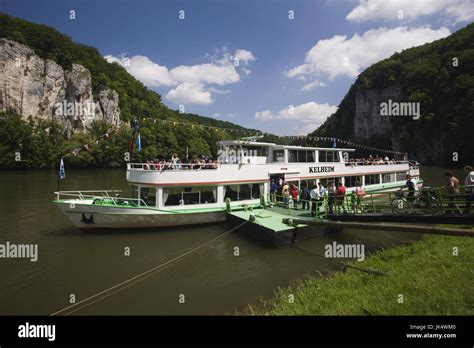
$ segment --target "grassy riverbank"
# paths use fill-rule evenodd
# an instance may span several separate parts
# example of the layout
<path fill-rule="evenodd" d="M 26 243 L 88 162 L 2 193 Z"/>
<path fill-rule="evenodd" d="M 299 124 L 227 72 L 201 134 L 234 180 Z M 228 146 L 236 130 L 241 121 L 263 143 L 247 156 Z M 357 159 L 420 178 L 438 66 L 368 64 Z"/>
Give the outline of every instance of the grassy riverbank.
<path fill-rule="evenodd" d="M 316 278 L 310 275 L 287 289 L 279 289 L 273 300 L 266 302 L 256 311 L 254 307 L 249 310 L 256 314 L 279 315 L 463 315 L 474 315 L 474 238 L 426 235 L 420 240 L 409 245 L 381 251 L 368 258 L 363 262 L 356 262 L 352 265 L 360 268 L 378 270 L 386 274 L 381 276 L 373 275 L 349 268 L 328 278 Z M 399 303 L 399 294 L 403 295 L 403 303 Z M 458 256 L 453 255 L 454 248 L 458 249 Z M 291 295 L 294 295 L 294 303 L 290 303 Z"/>

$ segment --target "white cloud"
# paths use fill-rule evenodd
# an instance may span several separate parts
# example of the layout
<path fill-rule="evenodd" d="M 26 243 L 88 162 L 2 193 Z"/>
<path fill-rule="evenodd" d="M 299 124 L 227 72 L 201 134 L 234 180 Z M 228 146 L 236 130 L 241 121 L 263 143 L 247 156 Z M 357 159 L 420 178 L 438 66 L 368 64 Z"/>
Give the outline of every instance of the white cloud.
<path fill-rule="evenodd" d="M 208 63 L 202 64 L 191 66 L 186 66 L 182 65 L 174 68 L 169 72 L 175 81 L 184 82 L 202 83 L 223 85 L 236 82 L 240 80 L 240 77 L 236 71 L 234 66 L 229 64 L 227 65 L 219 65 Z"/>
<path fill-rule="evenodd" d="M 305 131 L 311 127 L 312 127 L 311 131 L 317 128 L 332 114 L 337 111 L 337 107 L 326 103 L 320 104 L 313 101 L 295 106 L 289 106 L 281 110 L 277 113 L 274 113 L 270 110 L 266 110 L 255 113 L 255 118 L 262 121 L 275 120 L 296 120 L 300 123 L 298 125 L 300 132 L 303 130 Z"/>
<path fill-rule="evenodd" d="M 199 83 L 183 82 L 175 88 L 171 90 L 166 94 L 166 98 L 171 101 L 177 104 L 201 104 L 206 105 L 211 104 L 215 101 L 212 98 L 211 92 L 204 90 L 203 85 Z"/>
<path fill-rule="evenodd" d="M 379 19 L 390 20 L 410 20 L 422 16 L 438 14 L 438 16 L 443 17 L 446 21 L 450 21 L 454 24 L 462 22 L 466 22 L 474 20 L 474 2 L 470 0 L 381 0 L 359 0 L 359 4 L 346 16 L 347 20 L 359 22 Z"/>
<path fill-rule="evenodd" d="M 210 62 L 190 66 L 182 65 L 177 66 L 171 69 L 154 62 L 145 56 L 137 55 L 129 58 L 124 55 L 117 56 L 107 55 L 104 58 L 110 63 L 115 62 L 121 65 L 131 74 L 148 87 L 175 87 L 166 93 L 166 98 L 175 103 L 188 104 L 209 104 L 213 103 L 213 94 L 221 94 L 230 93 L 230 90 L 224 90 L 215 88 L 209 85 L 217 85 L 221 86 L 231 84 L 240 81 L 240 76 L 239 72 L 234 65 L 233 57 L 225 47 L 216 51 L 214 55 L 206 55 Z M 256 59 L 252 52 L 244 49 L 236 49 L 234 55 L 240 59 L 239 64 L 248 66 L 249 63 Z M 240 70 L 242 74 L 249 75 L 250 69 L 243 67 Z M 189 92 L 189 97 L 184 94 Z"/>
<path fill-rule="evenodd" d="M 304 75 L 315 76 L 326 75 L 330 80 L 340 75 L 345 75 L 351 77 L 356 77 L 363 69 L 376 62 L 390 56 L 394 53 L 412 47 L 427 43 L 448 36 L 450 33 L 449 29 L 442 27 L 438 30 L 434 30 L 428 27 L 423 27 L 410 29 L 406 27 L 399 27 L 392 29 L 382 28 L 369 30 L 361 35 L 355 33 L 351 39 L 341 35 L 332 36 L 332 38 L 318 41 L 307 53 L 305 57 L 305 63 L 295 67 L 286 72 L 287 77 L 299 77 Z"/>
<path fill-rule="evenodd" d="M 256 119 L 264 121 L 273 119 L 276 116 L 269 110 L 263 110 L 265 111 L 257 112 L 255 113 L 255 117 Z"/>
<path fill-rule="evenodd" d="M 316 80 L 314 81 L 313 81 L 304 85 L 301 89 L 303 91 L 310 91 L 318 87 L 325 87 L 326 85 L 326 84 L 317 80 Z"/>
<path fill-rule="evenodd" d="M 244 49 L 236 49 L 234 53 L 234 58 L 236 58 L 239 60 L 239 64 L 241 63 L 244 65 L 248 65 L 248 64 L 256 59 L 252 52 Z"/>
<path fill-rule="evenodd" d="M 126 70 L 140 81 L 149 87 L 170 86 L 177 84 L 167 68 L 151 61 L 148 57 L 139 55 L 129 58 L 123 55 L 119 57 L 115 57 L 111 55 L 106 55 L 104 58 L 110 63 L 115 62 L 123 66 Z"/>

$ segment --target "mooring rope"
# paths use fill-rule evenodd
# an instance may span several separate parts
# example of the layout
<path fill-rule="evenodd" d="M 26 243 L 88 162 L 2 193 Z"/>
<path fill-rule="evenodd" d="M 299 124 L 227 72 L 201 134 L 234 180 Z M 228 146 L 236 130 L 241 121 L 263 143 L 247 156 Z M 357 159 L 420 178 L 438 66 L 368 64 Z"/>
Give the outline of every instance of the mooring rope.
<path fill-rule="evenodd" d="M 251 221 L 244 221 L 244 222 L 194 248 L 180 255 L 138 275 L 128 279 L 107 289 L 102 291 L 76 303 L 50 314 L 52 316 L 65 312 L 64 315 L 68 315 L 91 305 L 131 286 L 149 277 L 166 266 L 170 265 L 174 262 L 178 261 L 191 254 L 203 248 L 218 239 L 219 239 L 241 227 Z M 86 302 L 93 299 L 95 300 L 87 303 Z M 77 307 L 82 304 L 84 304 L 83 306 Z M 110 291 L 115 289 L 115 291 L 111 292 Z M 104 296 L 97 297 L 101 295 Z"/>

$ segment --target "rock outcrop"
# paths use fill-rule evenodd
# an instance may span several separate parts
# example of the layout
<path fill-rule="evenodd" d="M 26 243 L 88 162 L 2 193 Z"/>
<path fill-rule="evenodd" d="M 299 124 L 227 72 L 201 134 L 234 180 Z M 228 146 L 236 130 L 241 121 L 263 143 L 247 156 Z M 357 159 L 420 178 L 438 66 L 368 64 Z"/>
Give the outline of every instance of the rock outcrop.
<path fill-rule="evenodd" d="M 119 97 L 116 91 L 109 89 L 104 89 L 93 95 L 92 82 L 90 71 L 80 64 L 72 64 L 71 70 L 65 70 L 55 62 L 48 59 L 44 60 L 35 54 L 33 50 L 26 46 L 17 42 L 2 38 L 0 42 L 0 111 L 12 110 L 26 119 L 31 116 L 35 119 L 50 120 L 54 118 L 61 124 L 68 136 L 77 131 L 85 131 L 94 120 L 104 120 L 116 126 L 120 123 Z"/>

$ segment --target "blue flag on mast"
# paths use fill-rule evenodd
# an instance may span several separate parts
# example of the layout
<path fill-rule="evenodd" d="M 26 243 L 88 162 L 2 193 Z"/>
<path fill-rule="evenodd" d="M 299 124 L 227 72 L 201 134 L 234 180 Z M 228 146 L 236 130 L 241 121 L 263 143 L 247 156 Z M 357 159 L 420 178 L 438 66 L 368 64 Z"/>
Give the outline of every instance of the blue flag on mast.
<path fill-rule="evenodd" d="M 65 178 L 65 171 L 63 158 L 61 158 L 60 164 L 59 175 L 59 179 L 61 180 Z"/>
<path fill-rule="evenodd" d="M 136 141 L 137 151 L 140 152 L 141 152 L 142 147 L 141 146 L 141 139 L 140 132 L 138 132 L 138 135 Z"/>

